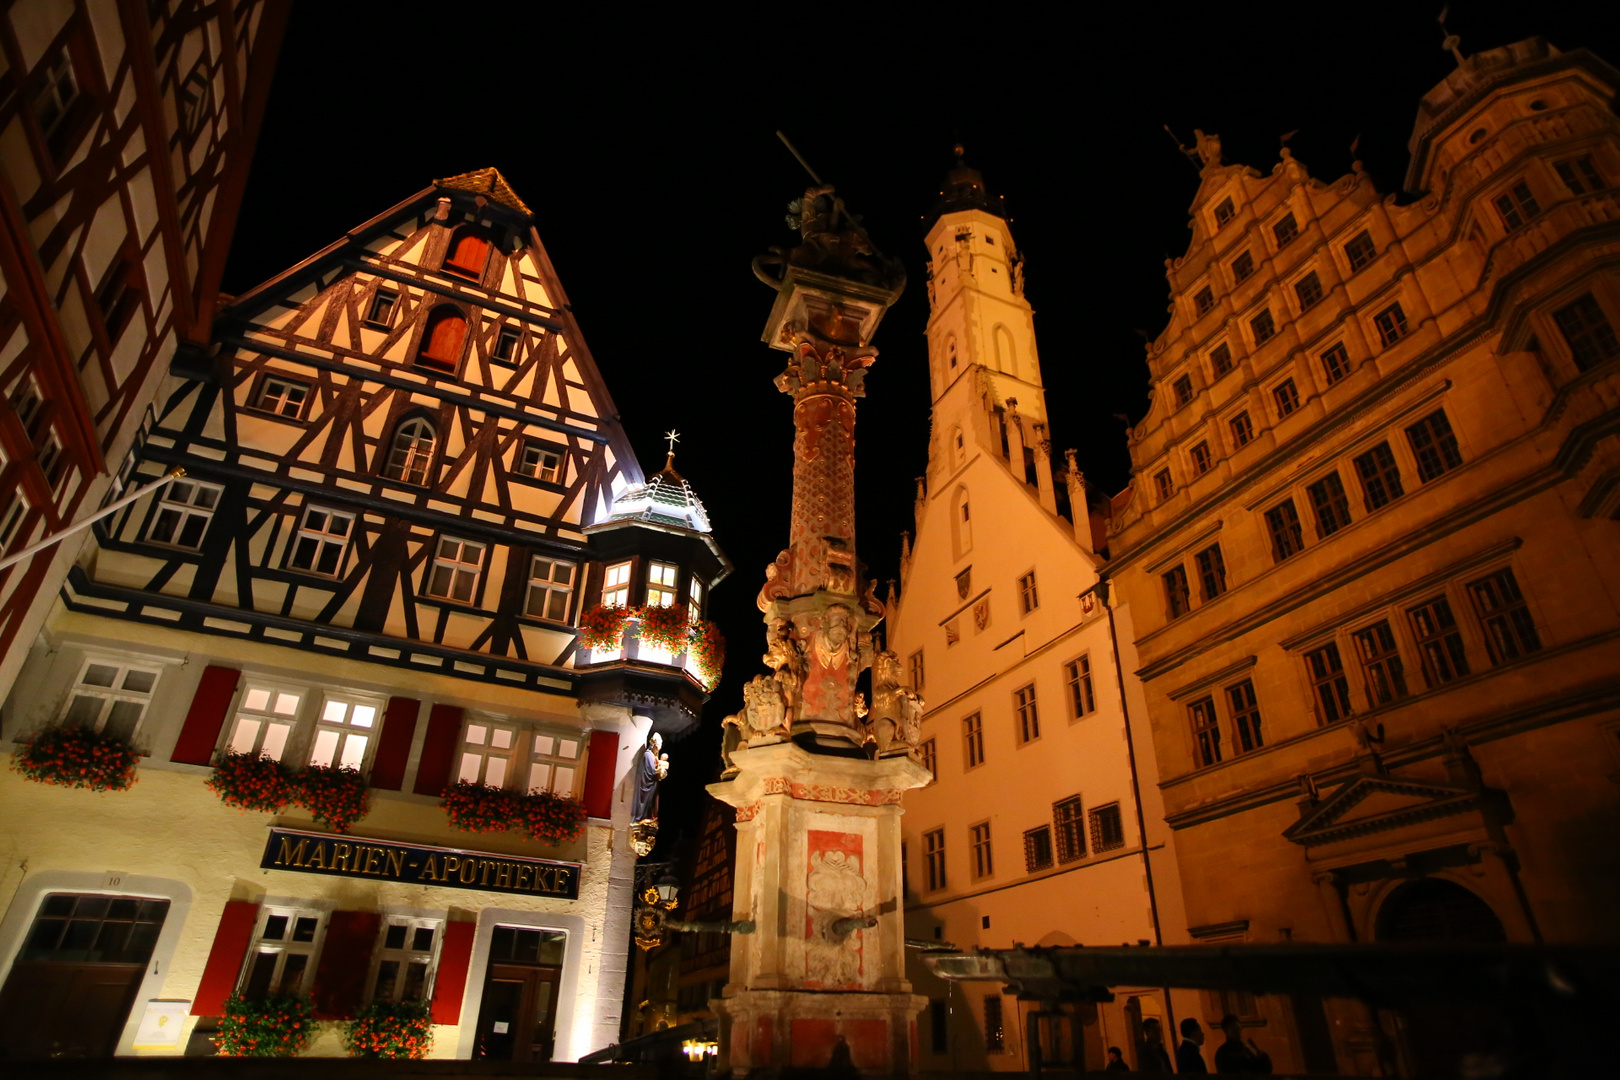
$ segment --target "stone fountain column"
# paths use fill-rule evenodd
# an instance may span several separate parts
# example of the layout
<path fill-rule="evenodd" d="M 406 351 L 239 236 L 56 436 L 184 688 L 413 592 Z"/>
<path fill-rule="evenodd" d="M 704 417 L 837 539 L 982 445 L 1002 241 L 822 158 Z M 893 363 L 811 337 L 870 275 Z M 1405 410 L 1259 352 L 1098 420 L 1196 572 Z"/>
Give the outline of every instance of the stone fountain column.
<path fill-rule="evenodd" d="M 873 1076 L 912 1072 L 917 1058 L 916 1016 L 925 1003 L 905 979 L 900 816 L 903 793 L 932 779 L 915 756 L 922 702 L 901 680 L 899 660 L 876 647 L 873 632 L 885 612 L 855 555 L 854 438 L 856 403 L 877 352 L 868 345 L 878 323 L 904 287 L 903 271 L 880 254 L 831 189 L 822 185 L 791 205 L 802 242 L 756 260 L 755 273 L 778 292 L 763 340 L 790 356 L 775 385 L 793 399 L 794 465 L 789 545 L 768 568 L 758 602 L 766 623 L 767 668 L 746 687 L 744 710 L 725 720 L 726 769 L 710 793 L 737 808 L 738 835 L 734 919 L 753 921 L 755 932 L 733 938 L 730 982 L 715 1006 L 721 1018 L 720 1067 L 738 1077 L 759 1069 L 853 1067 Z M 861 674 L 871 669 L 870 698 L 857 690 Z"/>

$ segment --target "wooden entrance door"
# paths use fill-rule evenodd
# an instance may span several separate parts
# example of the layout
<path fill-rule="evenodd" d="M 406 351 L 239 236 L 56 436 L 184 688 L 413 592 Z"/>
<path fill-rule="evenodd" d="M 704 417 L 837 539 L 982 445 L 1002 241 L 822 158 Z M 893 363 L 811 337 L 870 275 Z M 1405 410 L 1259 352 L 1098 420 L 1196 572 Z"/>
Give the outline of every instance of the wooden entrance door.
<path fill-rule="evenodd" d="M 49 894 L 0 993 L 0 1058 L 110 1057 L 115 1050 L 170 904 L 167 900 L 91 895 Z"/>
<path fill-rule="evenodd" d="M 478 1058 L 522 1062 L 544 1062 L 552 1060 L 556 1003 L 561 967 L 491 963 L 482 995 L 474 1056 Z"/>

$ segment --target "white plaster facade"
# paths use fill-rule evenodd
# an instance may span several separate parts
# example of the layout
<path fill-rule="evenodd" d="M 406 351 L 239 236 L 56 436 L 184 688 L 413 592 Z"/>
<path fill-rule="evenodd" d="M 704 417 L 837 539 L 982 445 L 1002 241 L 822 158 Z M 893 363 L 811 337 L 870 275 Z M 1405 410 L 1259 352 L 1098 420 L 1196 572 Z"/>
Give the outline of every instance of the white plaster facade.
<path fill-rule="evenodd" d="M 1082 478 L 1071 469 L 1060 492 L 1054 479 L 1032 309 L 1022 293 L 1019 261 L 1007 221 L 984 208 L 946 211 L 929 230 L 931 319 L 928 326 L 933 426 L 927 477 L 918 490 L 916 538 L 902 562 L 902 594 L 890 610 L 888 642 L 928 703 L 922 729 L 937 780 L 905 797 L 906 935 L 915 943 L 949 942 L 959 948 L 1186 941 L 1176 867 L 1163 817 L 1139 684 L 1131 677 L 1125 686 L 1135 741 L 1134 776 L 1118 673 L 1136 668 L 1129 628 L 1119 627 L 1117 658 L 1107 609 L 1091 591 L 1106 560 L 1094 552 Z M 1001 996 L 994 984 L 947 984 L 928 975 L 912 949 L 909 975 L 932 1002 L 920 1021 L 921 1065 L 927 1069 L 1026 1069 L 1022 1016 L 1030 1006 L 1005 998 L 1000 1048 L 986 1032 L 986 996 Z M 1117 988 L 1117 1001 L 1086 1022 L 1087 1060 L 1100 1069 L 1106 1046 L 1117 1045 L 1135 1062 L 1126 1004 L 1136 998 L 1140 1016 L 1166 1015 L 1162 991 Z M 1060 842 L 1057 803 L 1079 799 L 1083 847 Z M 990 866 L 976 860 L 974 828 L 988 828 Z M 1039 835 L 1026 858 L 1026 834 L 1044 828 L 1051 856 L 1042 864 Z M 1080 511 L 1078 530 L 1059 506 L 1071 494 Z M 929 848 L 943 837 L 943 882 Z M 1089 692 L 1071 685 L 1089 664 Z M 1100 834 L 1116 808 L 1119 833 Z"/>

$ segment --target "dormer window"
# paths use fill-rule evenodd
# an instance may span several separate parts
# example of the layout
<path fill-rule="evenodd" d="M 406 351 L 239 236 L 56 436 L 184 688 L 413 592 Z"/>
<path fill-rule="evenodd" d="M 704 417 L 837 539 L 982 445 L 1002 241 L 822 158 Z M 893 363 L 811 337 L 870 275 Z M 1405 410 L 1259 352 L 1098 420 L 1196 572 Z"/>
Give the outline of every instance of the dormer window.
<path fill-rule="evenodd" d="M 430 314 L 422 336 L 422 343 L 417 359 L 418 364 L 446 371 L 454 371 L 459 364 L 468 324 L 466 317 L 454 306 L 442 305 Z"/>
<path fill-rule="evenodd" d="M 670 607 L 676 603 L 676 584 L 679 568 L 674 564 L 654 561 L 650 564 L 646 594 L 646 606 L 651 607 Z"/>
<path fill-rule="evenodd" d="M 418 417 L 402 423 L 396 430 L 384 472 L 386 478 L 417 485 L 426 484 L 436 442 L 436 431 L 433 424 L 425 418 Z"/>
<path fill-rule="evenodd" d="M 490 243 L 481 233 L 472 227 L 465 226 L 456 231 L 451 238 L 442 267 L 444 272 L 477 281 L 482 278 L 488 258 Z"/>

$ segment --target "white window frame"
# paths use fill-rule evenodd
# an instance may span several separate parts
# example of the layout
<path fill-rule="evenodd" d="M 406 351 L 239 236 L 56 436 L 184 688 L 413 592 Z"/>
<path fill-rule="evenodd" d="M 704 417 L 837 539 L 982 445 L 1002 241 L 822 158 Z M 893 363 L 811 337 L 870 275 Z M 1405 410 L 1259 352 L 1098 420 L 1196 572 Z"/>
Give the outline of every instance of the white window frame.
<path fill-rule="evenodd" d="M 505 788 L 514 771 L 514 758 L 524 743 L 526 732 L 524 726 L 505 718 L 483 714 L 470 714 L 464 722 L 455 760 L 454 780 L 476 783 L 495 788 Z"/>
<path fill-rule="evenodd" d="M 644 604 L 649 607 L 671 607 L 675 605 L 678 595 L 676 590 L 680 569 L 678 564 L 655 560 L 649 562 Z"/>
<path fill-rule="evenodd" d="M 360 696 L 329 692 L 324 694 L 307 757 L 308 764 L 326 766 L 339 765 L 365 772 L 379 732 L 383 710 L 381 701 Z"/>
<path fill-rule="evenodd" d="M 623 562 L 611 564 L 605 568 L 601 604 L 605 607 L 629 607 L 632 564 L 629 560 Z"/>
<path fill-rule="evenodd" d="M 704 589 L 704 584 L 695 572 L 689 580 L 688 597 L 688 624 L 695 626 L 701 621 Z"/>
<path fill-rule="evenodd" d="M 576 563 L 534 554 L 531 558 L 524 613 L 529 617 L 567 624 L 572 606 L 578 567 Z M 560 572 L 566 574 L 566 580 L 557 578 Z M 561 612 L 552 614 L 560 602 Z"/>
<path fill-rule="evenodd" d="M 133 739 L 138 734 L 162 673 L 161 666 L 153 663 L 131 662 L 126 659 L 92 654 L 86 657 L 63 705 L 59 720 L 67 724 L 79 701 L 96 702 L 93 715 L 86 708 L 70 722 L 96 732 L 103 732 L 119 703 L 139 705 L 140 710 L 124 738 Z M 112 673 L 105 684 L 86 682 L 92 668 L 110 669 Z M 143 692 L 126 686 L 132 675 L 149 675 L 152 679 Z"/>
<path fill-rule="evenodd" d="M 45 139 L 49 140 L 68 118 L 81 93 L 73 67 L 70 48 L 64 45 L 46 65 L 39 90 L 35 94 L 30 106 L 35 121 Z M 43 115 L 46 105 L 55 106 L 55 115 L 47 122 Z"/>
<path fill-rule="evenodd" d="M 241 691 L 224 746 L 227 752 L 250 754 L 263 753 L 278 761 L 285 760 L 289 745 L 297 731 L 299 719 L 310 693 L 308 688 L 250 678 Z M 293 699 L 289 711 L 282 711 L 288 697 Z M 244 726 L 250 723 L 255 726 L 243 737 Z M 281 731 L 279 738 L 272 737 L 272 731 Z"/>
<path fill-rule="evenodd" d="M 261 385 L 254 405 L 256 409 L 286 418 L 301 419 L 311 388 L 308 384 L 278 375 L 266 375 Z M 292 406 L 291 411 L 287 409 L 288 404 Z"/>
<path fill-rule="evenodd" d="M 410 999 L 426 1003 L 432 999 L 437 961 L 446 923 L 442 919 L 420 918 L 405 916 L 384 916 L 372 957 L 366 985 L 365 1000 L 369 1002 L 384 1000 L 394 1002 L 401 1001 L 412 963 L 420 963 L 425 967 L 420 997 Z M 390 948 L 386 945 L 390 928 L 405 927 L 404 945 L 398 948 Z M 425 928 L 433 933 L 431 946 L 425 950 L 413 947 L 417 933 Z M 388 961 L 396 964 L 391 986 L 382 986 L 382 965 Z"/>
<path fill-rule="evenodd" d="M 429 480 L 437 444 L 437 429 L 431 420 L 418 416 L 404 421 L 395 428 L 388 444 L 388 457 L 384 464 L 383 474 L 387 479 L 418 486 L 426 486 Z"/>
<path fill-rule="evenodd" d="M 450 535 L 440 535 L 435 541 L 434 552 L 423 587 L 423 596 L 458 603 L 472 604 L 476 602 L 486 554 L 490 546 L 487 542 L 470 540 Z M 468 548 L 476 548 L 476 561 L 466 561 Z M 466 582 L 466 597 L 458 595 L 457 585 Z M 441 586 L 436 587 L 435 582 L 440 576 L 441 570 L 447 575 Z M 454 545 L 454 551 L 447 554 L 445 545 Z"/>
<path fill-rule="evenodd" d="M 562 451 L 557 448 L 529 439 L 519 448 L 515 464 L 517 472 L 523 476 L 549 483 L 561 483 L 564 459 Z"/>
<path fill-rule="evenodd" d="M 284 992 L 281 984 L 285 974 L 288 957 L 303 956 L 308 958 L 300 973 L 299 985 L 293 990 L 306 997 L 313 984 L 327 926 L 327 912 L 316 909 L 267 904 L 261 910 L 255 929 L 253 940 L 243 964 L 238 981 L 238 991 L 245 994 L 261 956 L 273 956 L 272 974 L 266 989 L 267 996 Z M 316 919 L 314 933 L 309 941 L 300 942 L 291 940 L 300 919 Z M 286 918 L 283 938 L 265 939 L 270 920 L 279 917 Z"/>
<path fill-rule="evenodd" d="M 528 751 L 528 769 L 524 780 L 528 792 L 549 791 L 570 798 L 574 796 L 582 775 L 581 766 L 585 749 L 582 732 L 536 727 L 525 736 L 525 745 Z M 559 774 L 566 770 L 566 777 Z M 571 744 L 572 752 L 566 750 Z"/>
<path fill-rule="evenodd" d="M 161 493 L 146 536 L 147 542 L 181 550 L 195 551 L 200 550 L 224 490 L 222 485 L 187 478 L 172 480 Z M 185 544 L 181 539 L 193 519 L 201 519 L 202 525 L 195 544 Z M 172 518 L 173 523 L 169 528 L 168 539 L 160 539 L 158 535 L 167 517 Z"/>
<path fill-rule="evenodd" d="M 304 509 L 288 555 L 288 568 L 313 575 L 328 577 L 340 576 L 345 566 L 347 550 L 353 537 L 356 520 L 356 514 L 331 509 L 320 505 L 308 505 Z M 321 569 L 327 551 L 334 548 L 336 552 L 335 566 L 330 570 Z M 311 555 L 308 565 L 299 565 L 307 542 Z M 339 521 L 344 523 L 344 532 L 334 531 L 334 527 Z M 323 520 L 316 522 L 312 520 L 317 515 L 323 515 Z"/>

